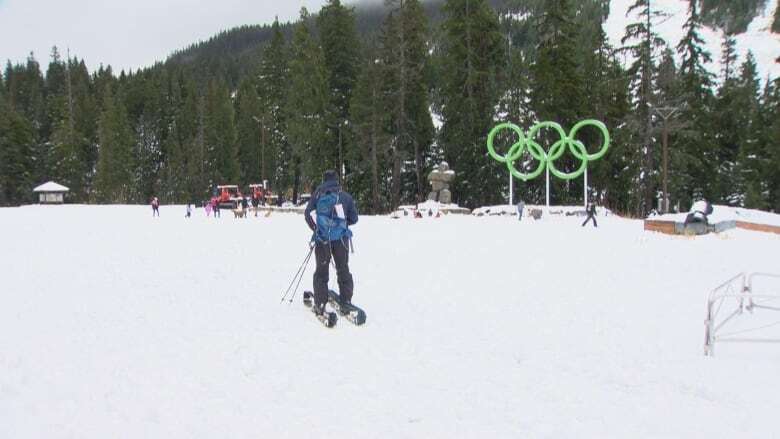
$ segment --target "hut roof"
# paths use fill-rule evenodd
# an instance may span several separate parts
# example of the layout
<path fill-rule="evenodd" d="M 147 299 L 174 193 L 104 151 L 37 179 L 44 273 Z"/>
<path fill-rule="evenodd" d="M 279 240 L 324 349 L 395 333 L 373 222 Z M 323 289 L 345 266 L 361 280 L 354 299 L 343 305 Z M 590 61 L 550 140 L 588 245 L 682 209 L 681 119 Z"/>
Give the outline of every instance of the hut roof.
<path fill-rule="evenodd" d="M 35 188 L 33 192 L 68 192 L 69 188 L 59 184 L 52 181 L 43 184 Z"/>

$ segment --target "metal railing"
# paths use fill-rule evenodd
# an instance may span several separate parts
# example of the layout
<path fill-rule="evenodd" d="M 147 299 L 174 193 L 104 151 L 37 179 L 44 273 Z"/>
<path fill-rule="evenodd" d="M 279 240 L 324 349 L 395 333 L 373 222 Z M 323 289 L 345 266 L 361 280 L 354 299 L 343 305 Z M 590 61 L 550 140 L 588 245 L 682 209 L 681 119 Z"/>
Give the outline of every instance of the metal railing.
<path fill-rule="evenodd" d="M 708 356 L 714 355 L 714 346 L 716 342 L 743 342 L 766 343 L 780 343 L 780 338 L 754 337 L 745 337 L 744 334 L 750 334 L 761 330 L 780 325 L 780 321 L 755 327 L 751 327 L 726 333 L 721 329 L 729 322 L 747 312 L 751 314 L 756 310 L 780 311 L 780 306 L 768 305 L 773 301 L 780 301 L 780 282 L 772 289 L 757 291 L 754 285 L 754 279 L 780 279 L 780 275 L 767 273 L 740 273 L 714 289 L 709 293 L 707 301 L 707 313 L 705 321 L 705 337 L 704 354 Z M 726 311 L 723 306 L 736 305 L 736 309 L 721 317 L 721 311 Z"/>

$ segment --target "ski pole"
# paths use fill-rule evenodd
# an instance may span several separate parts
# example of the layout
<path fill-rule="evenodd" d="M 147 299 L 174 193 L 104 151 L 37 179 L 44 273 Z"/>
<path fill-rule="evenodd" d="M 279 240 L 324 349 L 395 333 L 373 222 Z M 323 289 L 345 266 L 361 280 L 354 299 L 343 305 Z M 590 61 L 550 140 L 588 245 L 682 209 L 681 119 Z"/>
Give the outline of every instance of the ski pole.
<path fill-rule="evenodd" d="M 284 302 L 297 278 L 302 275 L 301 271 L 305 269 L 304 268 L 308 263 L 310 259 L 314 249 L 313 245 L 307 254 L 307 255 L 301 265 L 296 272 L 287 289 L 284 293 L 281 299 L 280 304 Z"/>
<path fill-rule="evenodd" d="M 290 285 L 282 298 L 281 303 L 283 303 L 290 291 L 290 289 L 295 282 L 297 277 L 297 283 L 293 292 L 293 296 L 289 299 L 290 303 L 292 303 L 293 299 L 302 279 L 309 261 L 310 261 L 312 252 L 310 252 L 307 257 L 292 280 Z"/>
<path fill-rule="evenodd" d="M 309 254 L 309 258 L 307 258 L 304 265 L 303 270 L 298 278 L 298 281 L 291 297 L 289 300 L 290 305 L 293 302 L 299 288 L 299 286 L 304 276 L 306 269 L 311 258 L 311 251 Z"/>

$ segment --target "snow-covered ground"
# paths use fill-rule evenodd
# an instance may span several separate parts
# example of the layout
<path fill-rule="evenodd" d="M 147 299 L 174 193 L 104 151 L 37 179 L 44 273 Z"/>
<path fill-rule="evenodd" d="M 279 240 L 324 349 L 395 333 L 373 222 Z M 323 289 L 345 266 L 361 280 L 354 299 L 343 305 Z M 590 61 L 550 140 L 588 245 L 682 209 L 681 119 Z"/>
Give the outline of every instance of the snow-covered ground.
<path fill-rule="evenodd" d="M 779 272 L 780 236 L 740 230 L 693 239 L 643 232 L 641 221 L 599 216 L 599 228 L 580 228 L 582 218 L 564 217 L 519 222 L 513 217 L 452 216 L 414 220 L 364 216 L 355 228 L 355 251 L 351 263 L 356 283 L 355 302 L 368 311 L 368 323 L 359 329 L 342 320 L 335 329 L 325 329 L 299 302 L 280 304 L 280 297 L 306 253 L 309 235 L 300 215 L 276 213 L 267 218 L 206 218 L 200 209 L 187 221 L 183 207 L 161 207 L 162 218 L 153 219 L 147 206 L 34 206 L 0 210 L 3 249 L 0 267 L 0 438 L 190 438 L 409 437 L 768 438 L 779 433 L 776 412 L 780 404 L 779 345 L 718 345 L 713 359 L 702 356 L 705 302 L 709 290 L 740 271 Z M 310 287 L 311 267 L 304 281 Z"/>
<path fill-rule="evenodd" d="M 741 208 L 718 205 L 714 205 L 712 214 L 708 215 L 708 221 L 711 223 L 717 223 L 725 221 L 739 221 L 774 226 L 780 226 L 780 215 L 773 213 L 758 210 Z M 689 213 L 685 213 L 658 215 L 651 216 L 649 219 L 667 221 L 684 222 Z"/>

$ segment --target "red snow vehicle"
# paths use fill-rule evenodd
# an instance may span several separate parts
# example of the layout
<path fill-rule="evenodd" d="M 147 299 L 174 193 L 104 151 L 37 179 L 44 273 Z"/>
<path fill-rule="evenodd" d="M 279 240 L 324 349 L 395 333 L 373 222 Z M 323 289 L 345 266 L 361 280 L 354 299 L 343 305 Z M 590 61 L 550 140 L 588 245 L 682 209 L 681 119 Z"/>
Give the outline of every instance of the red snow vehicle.
<path fill-rule="evenodd" d="M 250 190 L 253 200 L 259 200 L 259 204 L 263 206 L 266 202 L 266 196 L 270 193 L 267 189 L 265 184 L 250 184 L 249 186 Z"/>
<path fill-rule="evenodd" d="M 218 191 L 217 197 L 220 208 L 225 208 L 232 209 L 236 209 L 242 198 L 242 194 L 239 190 L 237 185 L 220 185 L 216 187 Z"/>

